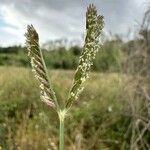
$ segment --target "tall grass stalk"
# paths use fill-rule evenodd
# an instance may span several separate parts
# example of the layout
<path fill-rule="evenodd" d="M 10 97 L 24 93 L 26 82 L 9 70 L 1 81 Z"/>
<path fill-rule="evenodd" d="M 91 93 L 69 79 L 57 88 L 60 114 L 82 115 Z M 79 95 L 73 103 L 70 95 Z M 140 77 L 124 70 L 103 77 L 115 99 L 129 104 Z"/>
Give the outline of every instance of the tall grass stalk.
<path fill-rule="evenodd" d="M 83 84 L 89 76 L 89 72 L 98 51 L 100 47 L 99 38 L 100 35 L 103 27 L 104 22 L 103 21 L 103 16 L 98 15 L 97 12 L 96 7 L 92 4 L 87 8 L 86 19 L 86 32 L 85 43 L 79 60 L 79 64 L 76 71 L 74 78 L 73 84 L 68 96 L 67 100 L 65 102 L 65 106 L 64 108 L 59 104 L 56 96 L 49 79 L 48 77 L 47 70 L 43 57 L 39 44 L 39 38 L 38 34 L 32 25 L 28 25 L 26 35 L 25 33 L 26 39 L 26 46 L 28 51 L 28 55 L 31 61 L 32 70 L 36 78 L 39 82 L 39 86 L 40 90 L 41 100 L 56 111 L 58 115 L 60 124 L 59 131 L 59 150 L 64 150 L 64 129 L 65 118 L 74 101 L 78 99 L 79 94 L 82 92 L 83 88 Z"/>

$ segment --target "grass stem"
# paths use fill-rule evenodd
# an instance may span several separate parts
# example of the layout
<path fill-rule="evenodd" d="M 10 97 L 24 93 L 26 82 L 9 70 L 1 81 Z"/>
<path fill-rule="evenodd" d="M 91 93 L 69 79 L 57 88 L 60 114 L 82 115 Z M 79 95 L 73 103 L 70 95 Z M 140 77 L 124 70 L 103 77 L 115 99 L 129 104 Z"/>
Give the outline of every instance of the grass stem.
<path fill-rule="evenodd" d="M 64 150 L 64 123 L 66 112 L 65 110 L 61 110 L 58 114 L 59 114 L 59 150 Z"/>

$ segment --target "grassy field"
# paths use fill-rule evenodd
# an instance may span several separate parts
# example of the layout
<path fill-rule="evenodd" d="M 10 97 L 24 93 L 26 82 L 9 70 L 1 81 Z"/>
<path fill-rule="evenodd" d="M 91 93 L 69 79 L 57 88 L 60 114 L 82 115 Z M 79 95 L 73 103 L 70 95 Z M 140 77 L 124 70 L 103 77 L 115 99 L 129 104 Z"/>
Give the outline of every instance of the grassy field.
<path fill-rule="evenodd" d="M 59 124 L 55 112 L 43 104 L 40 100 L 38 86 L 30 69 L 11 67 L 0 67 L 0 147 L 5 150 L 9 149 L 34 150 L 44 150 L 57 149 L 58 143 L 58 130 Z M 125 136 L 130 121 L 130 117 L 126 116 L 124 112 L 126 105 L 120 98 L 121 86 L 121 75 L 113 73 L 91 73 L 91 78 L 86 83 L 84 92 L 80 96 L 79 100 L 75 104 L 66 120 L 66 134 L 65 138 L 66 144 L 66 150 L 93 150 L 108 149 L 112 150 L 129 149 L 125 146 L 128 145 L 129 140 L 128 136 Z M 53 70 L 48 72 L 50 73 L 52 84 L 55 90 L 60 103 L 64 102 L 72 82 L 74 71 Z"/>

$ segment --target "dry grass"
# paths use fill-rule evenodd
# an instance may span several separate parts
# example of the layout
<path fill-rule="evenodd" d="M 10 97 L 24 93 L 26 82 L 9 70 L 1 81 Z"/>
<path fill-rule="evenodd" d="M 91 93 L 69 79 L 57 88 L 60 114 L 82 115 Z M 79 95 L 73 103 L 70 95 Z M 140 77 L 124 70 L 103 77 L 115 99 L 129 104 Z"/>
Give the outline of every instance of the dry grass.
<path fill-rule="evenodd" d="M 0 87 L 1 91 L 0 98 L 0 102 L 1 108 L 5 109 L 0 111 L 2 115 L 4 113 L 6 120 L 1 115 L 1 120 L 3 121 L 5 131 L 10 138 L 4 137 L 2 139 L 4 143 L 1 142 L 1 145 L 7 144 L 12 146 L 17 145 L 25 150 L 27 145 L 32 149 L 36 149 L 36 147 L 42 147 L 39 149 L 44 149 L 49 147 L 47 141 L 50 137 L 57 147 L 58 144 L 57 133 L 58 124 L 57 119 L 53 116 L 55 111 L 49 112 L 49 108 L 40 103 L 39 96 L 38 88 L 30 70 L 30 69 L 19 68 L 11 67 L 0 67 Z M 116 103 L 117 97 L 117 93 L 119 82 L 117 74 L 107 74 L 91 73 L 91 79 L 86 83 L 86 87 L 84 92 L 80 95 L 79 101 L 76 101 L 72 111 L 73 116 L 68 115 L 68 120 L 66 124 L 67 128 L 66 133 L 66 140 L 67 148 L 74 149 L 77 147 L 85 148 L 89 145 L 92 148 L 98 149 L 100 140 L 103 146 L 103 140 L 99 137 L 103 138 L 103 134 L 105 135 L 106 130 L 103 129 L 103 133 L 99 131 L 107 125 L 108 126 L 118 121 L 118 117 L 116 118 L 112 117 L 120 107 L 120 103 Z M 57 95 L 61 100 L 65 100 L 68 90 L 72 83 L 72 79 L 74 75 L 74 71 L 54 70 L 48 73 L 50 73 L 53 81 L 53 85 Z M 94 145 L 89 144 L 93 141 L 94 141 Z M 39 142 L 41 138 L 43 142 Z M 81 142 L 77 141 L 81 138 Z M 105 119 L 105 122 L 101 121 Z M 38 129 L 34 128 L 38 127 Z M 97 142 L 97 146 L 95 145 Z"/>
<path fill-rule="evenodd" d="M 66 150 L 83 150 L 87 149 L 91 150 L 108 149 L 112 150 L 119 149 L 129 149 L 131 140 L 131 130 L 130 126 L 137 122 L 140 113 L 143 107 L 140 101 L 137 100 L 133 101 L 136 93 L 137 81 L 135 77 L 113 73 L 91 73 L 91 78 L 86 84 L 85 90 L 81 95 L 78 102 L 76 101 L 71 113 L 73 115 L 68 115 L 66 122 L 67 129 L 66 130 Z M 53 111 L 49 111 L 49 108 L 40 102 L 39 95 L 39 91 L 30 69 L 11 67 L 0 67 L 0 133 L 0 144 L 3 148 L 10 149 L 15 147 L 19 147 L 23 150 L 29 149 L 36 150 L 40 147 L 40 150 L 53 149 L 52 147 L 58 146 L 58 122 L 57 118 L 53 117 L 55 112 Z M 52 83 L 58 97 L 64 101 L 70 87 L 72 83 L 72 79 L 74 75 L 74 71 L 53 70 L 48 73 L 51 74 L 53 83 Z M 148 131 L 143 128 L 140 131 L 140 137 L 136 134 L 135 139 L 141 139 L 148 140 Z M 133 119 L 133 114 L 137 114 L 138 116 L 134 121 Z M 138 124 L 138 129 L 144 122 L 140 121 Z M 144 86 L 144 82 L 142 87 L 148 88 L 148 83 Z M 135 109 L 136 113 L 132 113 L 132 109 Z M 125 86 L 122 85 L 123 82 Z"/>

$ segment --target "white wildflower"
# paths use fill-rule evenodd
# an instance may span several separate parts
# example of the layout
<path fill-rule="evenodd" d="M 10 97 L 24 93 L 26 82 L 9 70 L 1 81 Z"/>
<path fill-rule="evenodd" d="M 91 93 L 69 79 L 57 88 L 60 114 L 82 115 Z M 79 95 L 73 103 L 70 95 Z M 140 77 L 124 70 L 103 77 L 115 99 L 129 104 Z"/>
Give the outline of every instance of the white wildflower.
<path fill-rule="evenodd" d="M 110 112 L 112 112 L 112 107 L 110 105 L 108 108 L 109 113 Z"/>

